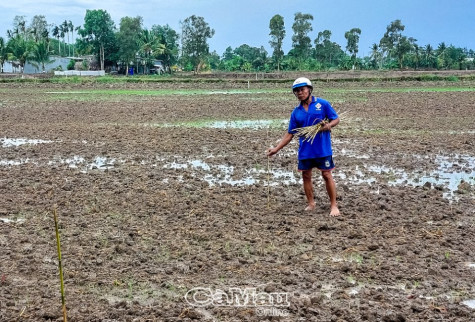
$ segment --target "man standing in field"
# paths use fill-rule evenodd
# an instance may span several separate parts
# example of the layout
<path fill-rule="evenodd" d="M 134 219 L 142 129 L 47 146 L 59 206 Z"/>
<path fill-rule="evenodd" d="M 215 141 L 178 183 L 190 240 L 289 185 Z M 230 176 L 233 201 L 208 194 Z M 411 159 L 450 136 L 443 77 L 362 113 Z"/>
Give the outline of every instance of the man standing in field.
<path fill-rule="evenodd" d="M 297 128 L 305 127 L 315 125 L 324 120 L 327 120 L 312 142 L 300 136 L 298 155 L 298 168 L 302 173 L 303 185 L 308 204 L 304 211 L 313 211 L 316 206 L 313 193 L 312 174 L 312 169 L 316 168 L 320 170 L 322 174 L 330 201 L 330 216 L 336 216 L 340 215 L 336 200 L 336 187 L 331 172 L 335 166 L 332 158 L 331 135 L 331 128 L 337 125 L 340 121 L 337 114 L 329 102 L 323 99 L 312 96 L 313 87 L 311 81 L 303 76 L 295 80 L 292 87 L 294 94 L 301 103 L 296 107 L 291 114 L 288 130 L 276 147 L 268 149 L 267 155 L 271 156 L 275 154 L 284 147 L 292 140 Z"/>

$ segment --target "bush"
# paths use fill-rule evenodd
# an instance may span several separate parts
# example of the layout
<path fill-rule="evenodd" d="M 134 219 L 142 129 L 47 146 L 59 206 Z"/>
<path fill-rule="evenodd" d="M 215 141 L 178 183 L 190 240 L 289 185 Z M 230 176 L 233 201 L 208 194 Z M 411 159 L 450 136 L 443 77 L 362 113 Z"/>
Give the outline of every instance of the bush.
<path fill-rule="evenodd" d="M 74 70 L 75 66 L 75 62 L 74 60 L 70 60 L 70 61 L 67 66 L 67 70 Z"/>

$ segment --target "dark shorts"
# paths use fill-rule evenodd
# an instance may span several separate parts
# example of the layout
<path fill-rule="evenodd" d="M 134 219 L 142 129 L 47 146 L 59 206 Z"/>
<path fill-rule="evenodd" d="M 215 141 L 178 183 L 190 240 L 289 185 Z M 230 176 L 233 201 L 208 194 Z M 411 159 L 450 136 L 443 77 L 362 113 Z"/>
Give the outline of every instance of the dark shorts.
<path fill-rule="evenodd" d="M 332 156 L 326 156 L 328 157 L 317 158 L 311 159 L 299 160 L 298 165 L 298 169 L 299 171 L 308 170 L 315 168 L 320 169 L 318 170 L 324 171 L 331 170 L 335 168 L 335 164 L 334 164 Z"/>

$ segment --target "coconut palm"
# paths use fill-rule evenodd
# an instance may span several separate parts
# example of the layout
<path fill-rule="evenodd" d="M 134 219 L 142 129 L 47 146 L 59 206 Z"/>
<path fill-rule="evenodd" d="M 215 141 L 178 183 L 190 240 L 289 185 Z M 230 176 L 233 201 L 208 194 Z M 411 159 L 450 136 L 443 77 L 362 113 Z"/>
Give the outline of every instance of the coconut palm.
<path fill-rule="evenodd" d="M 24 70 L 24 66 L 26 62 L 30 57 L 31 49 L 30 43 L 26 40 L 20 34 L 9 40 L 7 47 L 9 48 L 9 52 L 8 59 L 11 60 L 18 60 L 22 74 Z"/>
<path fill-rule="evenodd" d="M 147 29 L 143 29 L 140 38 L 140 52 L 143 59 L 145 65 L 151 65 L 153 60 L 154 56 L 159 55 L 164 53 L 165 49 L 165 45 L 161 41 L 161 37 L 158 36 L 156 32 Z M 144 71 L 145 73 L 145 68 Z"/>
<path fill-rule="evenodd" d="M 379 49 L 379 46 L 375 43 L 374 42 L 371 48 L 371 57 L 373 60 L 375 65 L 377 65 L 380 70 L 382 67 L 382 61 L 383 57 L 382 53 Z"/>
<path fill-rule="evenodd" d="M 55 37 L 58 41 L 58 55 L 61 56 L 61 50 L 59 38 L 60 38 L 60 28 L 58 26 L 54 26 L 52 33 L 53 37 Z"/>
<path fill-rule="evenodd" d="M 3 67 L 5 62 L 8 58 L 8 53 L 7 44 L 2 36 L 1 38 L 0 36 L 0 57 L 1 73 L 5 72 L 4 71 Z"/>
<path fill-rule="evenodd" d="M 73 32 L 74 34 L 74 25 L 73 25 L 71 20 L 69 20 L 68 24 L 68 28 L 71 33 L 71 42 L 73 46 L 72 47 L 73 57 L 74 55 L 74 41 L 73 36 L 74 36 Z"/>
<path fill-rule="evenodd" d="M 77 33 L 79 33 L 79 31 L 81 28 L 80 24 L 79 26 L 78 26 L 74 28 Z M 74 52 L 76 41 L 73 40 L 73 55 L 74 57 Z"/>
<path fill-rule="evenodd" d="M 68 56 L 70 56 L 70 52 L 69 39 L 69 25 L 66 19 L 62 24 L 63 30 L 66 35 L 67 33 L 68 43 L 67 41 L 68 47 Z M 64 42 L 64 37 L 63 40 Z"/>
<path fill-rule="evenodd" d="M 45 72 L 45 64 L 49 64 L 55 61 L 50 59 L 50 54 L 51 54 L 48 50 L 48 46 L 45 40 L 40 42 L 36 43 L 31 53 L 31 56 L 30 60 L 36 63 L 31 63 L 38 69 L 39 69 L 39 65 L 41 65 L 42 72 Z"/>

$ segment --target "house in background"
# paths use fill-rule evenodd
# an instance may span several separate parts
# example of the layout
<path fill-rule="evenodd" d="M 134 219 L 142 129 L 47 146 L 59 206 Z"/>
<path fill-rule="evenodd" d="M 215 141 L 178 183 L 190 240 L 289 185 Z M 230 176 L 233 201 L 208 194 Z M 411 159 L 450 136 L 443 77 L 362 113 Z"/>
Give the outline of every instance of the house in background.
<path fill-rule="evenodd" d="M 55 70 L 61 70 L 66 71 L 71 60 L 75 60 L 75 67 L 80 67 L 85 60 L 88 67 L 94 66 L 94 55 L 90 55 L 78 57 L 64 57 L 54 55 L 50 56 L 51 63 L 45 65 L 45 72 L 51 72 Z M 4 73 L 21 73 L 21 69 L 17 61 L 6 61 L 4 64 Z M 33 63 L 27 61 L 24 67 L 23 74 L 31 74 L 42 73 L 42 69 L 39 63 L 37 68 Z"/>

